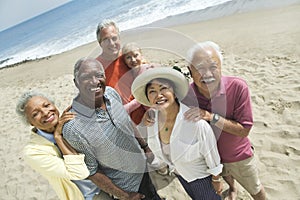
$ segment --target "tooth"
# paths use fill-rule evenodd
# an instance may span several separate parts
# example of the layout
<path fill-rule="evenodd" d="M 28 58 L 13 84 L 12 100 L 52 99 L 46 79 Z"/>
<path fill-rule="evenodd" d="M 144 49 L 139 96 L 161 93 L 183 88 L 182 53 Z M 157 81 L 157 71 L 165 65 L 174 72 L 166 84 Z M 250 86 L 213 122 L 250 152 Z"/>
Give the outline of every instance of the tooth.
<path fill-rule="evenodd" d="M 98 87 L 96 88 L 92 88 L 91 91 L 95 91 L 101 88 Z"/>

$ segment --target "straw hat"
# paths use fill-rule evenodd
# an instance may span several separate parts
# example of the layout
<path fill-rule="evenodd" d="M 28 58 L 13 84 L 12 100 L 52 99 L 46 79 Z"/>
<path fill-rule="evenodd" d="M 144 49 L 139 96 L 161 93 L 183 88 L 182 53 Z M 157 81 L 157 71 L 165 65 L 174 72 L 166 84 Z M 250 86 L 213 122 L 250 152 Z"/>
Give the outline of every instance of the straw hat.
<path fill-rule="evenodd" d="M 133 83 L 131 87 L 131 91 L 135 99 L 142 104 L 147 106 L 151 106 L 145 92 L 145 88 L 148 83 L 154 79 L 161 78 L 166 79 L 172 82 L 175 88 L 173 88 L 176 96 L 180 102 L 184 97 L 185 97 L 188 91 L 189 86 L 188 81 L 182 73 L 170 67 L 154 67 L 156 68 L 151 68 L 147 70 L 138 76 L 136 78 L 133 82 Z"/>

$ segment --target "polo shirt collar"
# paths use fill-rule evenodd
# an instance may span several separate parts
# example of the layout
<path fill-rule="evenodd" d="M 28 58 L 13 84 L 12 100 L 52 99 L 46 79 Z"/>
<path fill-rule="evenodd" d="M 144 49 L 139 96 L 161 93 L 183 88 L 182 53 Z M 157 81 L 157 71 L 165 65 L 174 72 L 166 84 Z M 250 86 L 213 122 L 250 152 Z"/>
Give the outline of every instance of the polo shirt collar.
<path fill-rule="evenodd" d="M 95 110 L 93 107 L 93 109 L 84 105 L 80 103 L 76 100 L 78 98 L 74 98 L 76 99 L 73 99 L 72 108 L 77 112 L 87 117 L 91 118 L 95 113 L 96 108 Z M 104 98 L 106 103 L 110 104 L 110 102 L 108 98 L 107 98 L 105 94 L 104 93 Z"/>
<path fill-rule="evenodd" d="M 216 95 L 217 96 L 223 95 L 226 94 L 226 90 L 225 86 L 227 81 L 225 77 L 223 76 L 222 75 L 220 83 L 220 87 Z"/>

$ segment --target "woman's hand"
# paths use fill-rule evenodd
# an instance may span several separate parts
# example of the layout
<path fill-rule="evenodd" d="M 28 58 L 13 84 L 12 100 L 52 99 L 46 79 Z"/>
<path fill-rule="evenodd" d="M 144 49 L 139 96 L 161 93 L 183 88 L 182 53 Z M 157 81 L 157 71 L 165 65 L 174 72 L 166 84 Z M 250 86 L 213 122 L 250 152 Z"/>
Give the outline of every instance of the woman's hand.
<path fill-rule="evenodd" d="M 149 108 L 145 113 L 142 119 L 142 122 L 141 122 L 143 126 L 152 126 L 155 122 L 155 113 L 153 109 Z"/>
<path fill-rule="evenodd" d="M 223 190 L 223 183 L 221 179 L 221 178 L 220 174 L 219 176 L 213 176 L 212 179 L 212 184 L 215 190 L 218 195 L 221 195 Z"/>
<path fill-rule="evenodd" d="M 74 118 L 75 117 L 75 113 L 69 112 L 67 112 L 71 109 L 71 105 L 67 107 L 63 112 L 59 119 L 58 123 L 54 132 L 54 135 L 55 139 L 59 139 L 62 138 L 62 128 L 65 123 L 70 120 Z"/>
<path fill-rule="evenodd" d="M 61 151 L 63 155 L 76 155 L 77 153 L 75 149 L 65 140 L 64 139 L 62 135 L 62 128 L 65 123 L 75 117 L 75 113 L 69 112 L 68 112 L 71 108 L 71 106 L 68 106 L 63 112 L 56 127 L 56 129 L 54 132 L 54 137 L 58 146 Z"/>

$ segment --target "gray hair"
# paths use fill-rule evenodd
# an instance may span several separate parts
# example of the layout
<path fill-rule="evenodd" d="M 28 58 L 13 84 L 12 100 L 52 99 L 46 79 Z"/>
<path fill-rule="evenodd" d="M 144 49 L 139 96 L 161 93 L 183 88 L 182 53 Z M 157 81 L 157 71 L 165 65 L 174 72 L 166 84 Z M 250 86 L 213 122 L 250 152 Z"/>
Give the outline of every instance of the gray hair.
<path fill-rule="evenodd" d="M 106 28 L 110 26 L 113 26 L 116 30 L 119 36 L 119 29 L 117 25 L 113 20 L 109 19 L 106 19 L 104 20 L 100 23 L 98 24 L 96 32 L 97 39 L 100 44 L 102 40 L 101 35 L 101 33 L 102 29 Z"/>
<path fill-rule="evenodd" d="M 138 43 L 131 42 L 130 43 L 126 43 L 123 47 L 122 50 L 122 54 L 126 54 L 132 51 L 139 51 L 141 54 L 141 48 L 136 44 Z"/>
<path fill-rule="evenodd" d="M 52 98 L 50 98 L 42 93 L 41 93 L 37 91 L 31 91 L 31 90 L 22 94 L 19 99 L 16 106 L 16 112 L 20 117 L 23 122 L 24 123 L 28 125 L 29 123 L 27 117 L 25 113 L 25 108 L 29 100 L 33 97 L 38 96 L 43 97 L 47 99 L 52 103 L 54 104 L 54 102 Z"/>
<path fill-rule="evenodd" d="M 223 56 L 220 48 L 219 45 L 211 41 L 207 41 L 199 43 L 198 43 L 189 49 L 187 53 L 187 60 L 190 64 L 192 61 L 195 53 L 201 51 L 205 51 L 205 49 L 210 48 L 214 49 L 216 52 L 218 57 L 219 57 L 221 65 L 222 65 L 223 61 Z"/>
<path fill-rule="evenodd" d="M 74 79 L 78 84 L 78 78 L 79 70 L 82 65 L 89 65 L 87 64 L 95 62 L 99 63 L 99 64 L 101 67 L 104 73 L 104 69 L 102 64 L 97 60 L 93 58 L 88 57 L 84 57 L 80 59 L 75 63 L 74 67 L 73 76 L 74 74 Z"/>

